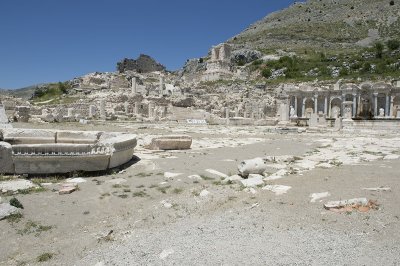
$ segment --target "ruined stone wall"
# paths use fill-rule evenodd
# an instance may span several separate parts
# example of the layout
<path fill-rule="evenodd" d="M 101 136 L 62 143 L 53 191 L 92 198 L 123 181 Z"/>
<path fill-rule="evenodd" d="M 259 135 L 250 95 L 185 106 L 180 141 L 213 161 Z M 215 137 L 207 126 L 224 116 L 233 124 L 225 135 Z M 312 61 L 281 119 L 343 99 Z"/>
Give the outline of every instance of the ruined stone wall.
<path fill-rule="evenodd" d="M 141 54 L 136 60 L 134 59 L 130 59 L 126 58 L 121 61 L 117 63 L 117 68 L 120 73 L 122 73 L 128 70 L 136 71 L 139 73 L 145 73 L 157 71 L 164 71 L 166 68 L 162 65 L 154 60 L 154 59 L 147 55 Z"/>

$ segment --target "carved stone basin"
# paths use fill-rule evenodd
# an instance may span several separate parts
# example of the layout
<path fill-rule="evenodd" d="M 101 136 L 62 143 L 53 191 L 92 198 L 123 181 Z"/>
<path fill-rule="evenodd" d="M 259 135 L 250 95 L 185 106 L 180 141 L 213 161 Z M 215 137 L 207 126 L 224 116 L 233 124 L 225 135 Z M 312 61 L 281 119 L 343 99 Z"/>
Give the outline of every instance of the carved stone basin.
<path fill-rule="evenodd" d="M 43 174 L 66 173 L 77 171 L 101 171 L 116 167 L 125 163 L 131 160 L 137 143 L 136 135 L 126 133 L 90 131 L 72 131 L 50 130 L 22 129 L 0 129 L 0 173 L 7 174 Z"/>

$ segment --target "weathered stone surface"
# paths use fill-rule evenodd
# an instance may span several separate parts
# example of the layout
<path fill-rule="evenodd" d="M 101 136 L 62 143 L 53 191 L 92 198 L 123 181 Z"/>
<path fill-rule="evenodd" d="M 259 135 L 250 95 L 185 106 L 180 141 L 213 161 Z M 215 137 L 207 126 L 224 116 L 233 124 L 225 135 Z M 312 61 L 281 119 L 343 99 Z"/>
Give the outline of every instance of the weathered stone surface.
<path fill-rule="evenodd" d="M 311 115 L 309 122 L 309 127 L 317 127 L 318 125 L 318 114 L 314 113 L 312 114 Z"/>
<path fill-rule="evenodd" d="M 5 142 L 0 142 L 0 173 L 14 173 L 14 165 L 12 157 L 12 147 L 9 143 Z"/>
<path fill-rule="evenodd" d="M 0 220 L 4 219 L 13 214 L 19 213 L 20 211 L 19 209 L 13 206 L 12 206 L 8 203 L 3 203 L 1 204 L 0 205 Z"/>
<path fill-rule="evenodd" d="M 31 188 L 36 187 L 36 185 L 31 182 L 31 181 L 23 179 L 15 179 L 17 180 L 12 180 L 0 182 L 0 190 L 3 191 L 14 191 L 30 189 Z"/>
<path fill-rule="evenodd" d="M 251 174 L 248 179 L 245 179 L 241 180 L 242 185 L 246 187 L 255 187 L 264 184 L 263 177 L 262 175 L 255 174 Z"/>
<path fill-rule="evenodd" d="M 68 184 L 63 184 L 61 188 L 59 190 L 59 195 L 70 194 L 75 191 L 77 190 L 77 185 L 73 183 L 66 183 Z"/>
<path fill-rule="evenodd" d="M 77 131 L 59 131 L 58 133 L 57 131 L 56 139 L 57 143 L 71 143 L 75 144 L 82 143 L 80 144 L 87 143 L 93 143 L 97 142 L 101 134 L 101 132 L 95 132 L 89 131 L 91 132 Z"/>
<path fill-rule="evenodd" d="M 264 190 L 268 190 L 275 193 L 277 195 L 281 195 L 287 193 L 288 190 L 292 188 L 290 186 L 278 185 L 268 185 L 261 188 Z"/>
<path fill-rule="evenodd" d="M 172 136 L 167 136 L 159 137 L 152 139 L 151 143 L 150 144 L 147 148 L 153 150 L 181 150 L 190 149 L 192 143 L 192 139 L 190 136 L 180 135 L 174 136 L 170 135 Z"/>
<path fill-rule="evenodd" d="M 368 200 L 365 198 L 354 198 L 354 199 L 335 201 L 330 201 L 323 205 L 327 209 L 335 208 L 339 208 L 347 206 L 356 205 L 365 206 L 368 204 Z"/>
<path fill-rule="evenodd" d="M 261 58 L 262 57 L 262 53 L 258 51 L 254 50 L 246 49 L 241 49 L 233 51 L 231 56 L 233 62 L 240 65 L 242 64 L 246 64 Z"/>
<path fill-rule="evenodd" d="M 0 151 L 5 160 L 1 161 L 0 168 L 0 172 L 23 174 L 27 173 L 34 174 L 63 173 L 67 173 L 73 171 L 99 171 L 118 166 L 127 162 L 132 158 L 134 149 L 137 143 L 136 136 L 131 134 L 121 133 L 109 133 L 93 131 L 62 131 L 14 129 L 12 130 L 1 130 L 3 137 L 6 142 L 0 147 Z"/>
<path fill-rule="evenodd" d="M 122 60 L 123 61 L 117 63 L 117 68 L 120 73 L 124 72 L 128 70 L 136 71 L 139 73 L 145 73 L 157 71 L 164 71 L 165 67 L 159 63 L 154 60 L 154 59 L 147 55 L 141 54 L 136 60 L 132 59 L 128 59 L 126 58 Z"/>
<path fill-rule="evenodd" d="M 5 124 L 9 122 L 7 116 L 5 112 L 5 109 L 3 105 L 0 105 L 0 124 L 4 124 L 3 123 Z"/>
<path fill-rule="evenodd" d="M 23 129 L 6 129 L 8 130 L 3 130 L 3 135 L 4 141 L 5 141 L 13 145 L 16 144 L 30 144 L 55 143 L 55 140 L 56 132 L 51 130 L 43 130 Z"/>
<path fill-rule="evenodd" d="M 23 122 L 27 123 L 29 121 L 30 115 L 30 107 L 28 106 L 16 106 L 15 109 L 14 121 Z"/>
<path fill-rule="evenodd" d="M 32 157 L 26 156 L 22 156 L 14 157 L 15 169 L 15 174 L 24 174 L 28 173 L 33 174 L 60 173 L 66 173 L 74 171 L 98 171 L 107 170 L 110 158 L 110 155 L 106 154 L 96 154 L 98 155 L 76 156 L 36 156 Z"/>
<path fill-rule="evenodd" d="M 266 171 L 267 167 L 267 160 L 266 160 L 262 158 L 253 158 L 255 159 L 246 160 L 242 162 L 238 165 L 238 170 L 241 176 L 247 177 L 250 174 L 262 174 Z"/>
<path fill-rule="evenodd" d="M 229 178 L 225 178 L 222 182 L 224 183 L 233 182 L 237 182 L 242 180 L 244 179 L 240 176 L 238 175 L 235 175 L 231 176 L 227 177 Z"/>

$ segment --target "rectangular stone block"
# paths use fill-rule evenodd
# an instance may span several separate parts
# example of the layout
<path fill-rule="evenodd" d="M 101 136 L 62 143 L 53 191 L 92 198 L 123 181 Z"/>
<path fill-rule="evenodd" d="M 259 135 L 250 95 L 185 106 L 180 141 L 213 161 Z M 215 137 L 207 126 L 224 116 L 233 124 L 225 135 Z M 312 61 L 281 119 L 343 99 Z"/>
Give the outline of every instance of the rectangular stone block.
<path fill-rule="evenodd" d="M 149 149 L 156 150 L 181 150 L 190 149 L 192 142 L 192 138 L 188 136 L 164 136 L 162 137 L 154 138 L 148 147 Z"/>
<path fill-rule="evenodd" d="M 92 143 L 96 143 L 98 140 L 101 133 L 102 132 L 98 132 L 72 131 L 58 131 L 56 137 L 56 142 L 59 143 L 66 143 L 79 144 Z"/>
<path fill-rule="evenodd" d="M 43 130 L 21 129 L 4 129 L 3 131 L 2 129 L 3 135 L 3 137 L 4 141 L 8 142 L 11 144 L 34 144 L 51 143 L 55 143 L 55 140 L 56 132 L 51 130 Z"/>
<path fill-rule="evenodd" d="M 4 142 L 0 142 L 0 174 L 13 174 L 14 172 L 14 164 L 12 156 L 12 146 L 8 143 Z"/>
<path fill-rule="evenodd" d="M 20 174 L 28 173 L 33 174 L 63 173 L 66 173 L 74 171 L 99 171 L 106 170 L 109 163 L 110 155 L 89 155 L 85 156 L 31 156 L 14 156 L 15 173 Z"/>

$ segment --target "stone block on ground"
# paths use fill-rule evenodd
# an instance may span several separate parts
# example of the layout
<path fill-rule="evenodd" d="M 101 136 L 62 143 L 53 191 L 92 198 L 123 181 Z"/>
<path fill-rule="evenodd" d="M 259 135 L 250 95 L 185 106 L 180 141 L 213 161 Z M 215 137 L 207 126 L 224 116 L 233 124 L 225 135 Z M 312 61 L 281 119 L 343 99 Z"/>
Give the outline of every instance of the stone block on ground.
<path fill-rule="evenodd" d="M 12 206 L 8 203 L 3 203 L 1 204 L 0 205 L 0 220 L 7 218 L 9 216 L 20 212 L 21 211 L 17 208 L 13 206 Z"/>
<path fill-rule="evenodd" d="M 246 179 L 241 180 L 242 185 L 246 187 L 255 187 L 264 184 L 263 177 L 262 175 L 254 174 L 250 174 L 248 178 Z"/>
<path fill-rule="evenodd" d="M 62 184 L 62 186 L 59 190 L 59 195 L 71 194 L 72 192 L 76 191 L 78 187 L 77 184 L 73 183 L 65 183 L 67 184 Z"/>
<path fill-rule="evenodd" d="M 24 190 L 36 187 L 36 185 L 32 182 L 28 180 L 20 179 L 14 179 L 16 180 L 11 180 L 0 182 L 0 191 L 13 191 Z"/>
<path fill-rule="evenodd" d="M 238 166 L 238 170 L 241 176 L 246 177 L 250 174 L 262 174 L 266 171 L 267 167 L 267 162 L 265 159 L 261 158 L 253 158 L 255 159 L 246 160 L 242 161 Z"/>
<path fill-rule="evenodd" d="M 173 135 L 169 136 L 165 136 L 153 138 L 151 142 L 146 148 L 153 150 L 183 150 L 190 149 L 192 143 L 192 139 L 190 136 L 182 135 Z"/>
<path fill-rule="evenodd" d="M 11 174 L 14 173 L 14 163 L 12 157 L 12 145 L 6 142 L 0 142 L 0 173 L 4 174 L 5 173 Z"/>

